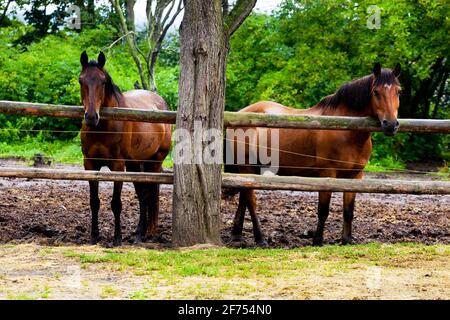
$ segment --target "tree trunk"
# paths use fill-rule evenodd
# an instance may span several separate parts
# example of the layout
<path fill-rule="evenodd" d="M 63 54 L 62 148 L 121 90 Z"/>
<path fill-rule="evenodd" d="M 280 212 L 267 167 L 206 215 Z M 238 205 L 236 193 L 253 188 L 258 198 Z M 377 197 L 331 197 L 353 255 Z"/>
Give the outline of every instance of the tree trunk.
<path fill-rule="evenodd" d="M 436 119 L 440 103 L 441 99 L 443 95 L 447 79 L 449 75 L 449 73 L 450 72 L 446 71 L 443 76 L 441 80 L 441 83 L 435 100 L 435 104 L 432 117 L 434 119 Z"/>
<path fill-rule="evenodd" d="M 8 1 L 4 8 L 2 15 L 0 17 L 0 26 L 2 26 L 4 19 L 5 18 L 10 5 L 12 2 L 12 0 L 8 0 Z"/>
<path fill-rule="evenodd" d="M 220 244 L 220 208 L 221 186 L 221 164 L 204 164 L 202 160 L 207 142 L 200 142 L 203 132 L 194 132 L 194 121 L 201 123 L 204 130 L 214 128 L 221 132 L 223 128 L 223 116 L 225 97 L 225 74 L 228 46 L 222 14 L 222 0 L 205 1 L 201 0 L 190 0 L 185 2 L 185 11 L 180 32 L 181 49 L 180 56 L 181 65 L 179 87 L 179 106 L 176 123 L 177 129 L 185 129 L 190 135 L 190 146 L 182 151 L 190 153 L 189 161 L 180 163 L 182 157 L 178 154 L 174 154 L 173 235 L 174 244 L 180 246 L 187 246 L 199 243 Z M 222 153 L 221 146 L 216 152 Z"/>
<path fill-rule="evenodd" d="M 156 79 L 156 67 L 157 59 L 159 52 L 159 48 L 154 47 L 150 52 L 150 57 L 147 62 L 147 66 L 148 78 L 149 88 L 148 90 L 155 92 L 157 92 Z M 155 45 L 158 46 L 160 45 Z"/>
<path fill-rule="evenodd" d="M 136 2 L 136 0 L 126 0 L 126 19 L 129 32 L 130 31 L 135 31 L 135 23 L 134 6 Z"/>

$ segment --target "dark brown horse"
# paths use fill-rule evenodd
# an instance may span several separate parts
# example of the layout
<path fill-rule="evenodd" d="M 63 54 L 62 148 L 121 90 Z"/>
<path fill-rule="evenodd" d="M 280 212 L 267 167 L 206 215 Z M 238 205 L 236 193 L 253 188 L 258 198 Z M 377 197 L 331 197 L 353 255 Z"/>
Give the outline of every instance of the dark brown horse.
<path fill-rule="evenodd" d="M 362 179 L 364 166 L 368 163 L 372 149 L 371 136 L 369 132 L 357 131 L 305 130 L 301 129 L 271 129 L 267 135 L 271 135 L 274 130 L 278 130 L 279 140 L 279 160 L 278 175 Z M 312 108 L 305 110 L 289 108 L 274 102 L 259 102 L 244 108 L 239 112 L 247 112 L 281 114 L 294 114 L 370 117 L 376 117 L 380 121 L 383 132 L 387 135 L 392 135 L 396 133 L 399 126 L 397 115 L 399 104 L 400 85 L 398 79 L 400 72 L 399 63 L 393 70 L 383 69 L 378 62 L 374 68 L 372 74 L 345 84 L 338 89 L 334 94 L 326 97 Z M 252 219 L 254 235 L 256 243 L 261 246 L 267 246 L 256 212 L 256 200 L 254 190 L 250 189 L 242 189 L 240 193 L 239 204 L 234 221 L 232 235 L 233 241 L 243 241 L 242 230 L 246 208 L 248 208 Z M 329 213 L 331 192 L 319 192 L 318 223 L 313 239 L 313 244 L 321 245 L 323 241 L 323 234 L 325 223 Z M 343 196 L 343 215 L 344 221 L 342 237 L 342 244 L 351 243 L 351 228 L 356 194 L 352 192 L 345 192 Z M 238 144 L 256 143 L 258 148 L 271 148 L 267 142 L 258 140 L 260 128 L 244 128 L 249 141 L 243 136 L 236 136 L 227 142 L 227 148 L 233 148 L 236 152 Z M 245 152 L 245 162 L 241 164 L 227 164 L 225 170 L 239 173 L 260 174 L 261 166 L 259 161 L 257 165 L 249 165 L 249 147 Z"/>
<path fill-rule="evenodd" d="M 81 131 L 81 140 L 84 159 L 84 166 L 86 170 L 100 170 L 104 165 L 112 171 L 120 171 L 149 172 L 161 172 L 162 162 L 167 155 L 171 145 L 171 128 L 168 124 L 101 120 L 102 109 L 119 107 L 126 108 L 135 108 L 153 110 L 167 110 L 168 106 L 162 98 L 155 93 L 143 90 L 131 90 L 122 94 L 104 68 L 106 60 L 105 55 L 101 52 L 98 57 L 98 61 L 90 60 L 84 50 L 80 59 L 82 70 L 79 78 L 82 102 L 85 110 L 85 115 Z M 134 183 L 135 189 L 139 200 L 140 210 L 139 222 L 136 233 L 136 241 L 140 242 L 144 239 L 147 229 L 151 236 L 155 236 L 156 232 L 159 206 L 159 184 L 152 184 Z M 90 205 L 92 214 L 91 237 L 91 244 L 97 243 L 99 238 L 98 215 L 100 204 L 98 193 L 99 182 L 90 181 Z M 120 216 L 122 208 L 121 198 L 122 182 L 114 182 L 114 188 L 111 206 L 115 220 L 114 245 L 121 245 L 121 229 Z"/>

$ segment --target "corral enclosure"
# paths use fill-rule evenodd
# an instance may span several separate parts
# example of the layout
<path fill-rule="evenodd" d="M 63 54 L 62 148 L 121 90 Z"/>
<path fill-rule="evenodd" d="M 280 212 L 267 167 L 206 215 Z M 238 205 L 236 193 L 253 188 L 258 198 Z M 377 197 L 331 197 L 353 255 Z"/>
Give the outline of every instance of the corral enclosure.
<path fill-rule="evenodd" d="M 264 11 L 254 10 L 256 0 L 214 0 L 214 6 L 202 0 L 147 1 L 151 7 L 135 15 L 135 0 L 113 0 L 101 4 L 93 1 L 4 1 L 0 1 L 0 210 L 0 299 L 393 299 L 448 299 L 450 295 L 450 184 L 449 180 L 450 80 L 448 20 L 450 6 L 447 2 L 379 1 L 292 0 L 276 1 L 259 0 L 257 7 L 271 6 Z M 221 173 L 219 165 L 211 169 L 198 163 L 197 174 L 187 166 L 170 169 L 176 160 L 169 155 L 164 173 L 100 172 L 81 169 L 80 124 L 85 110 L 80 106 L 79 70 L 89 64 L 85 50 L 103 64 L 122 90 L 141 88 L 159 92 L 173 111 L 161 112 L 118 108 L 100 111 L 102 119 L 171 123 L 187 129 L 195 119 L 201 119 L 207 128 L 248 127 L 349 130 L 371 132 L 374 148 L 363 180 Z M 392 137 L 381 135 L 380 122 L 387 120 L 358 117 L 302 116 L 229 112 L 265 99 L 304 110 L 350 81 L 370 72 L 375 76 L 381 73 L 381 64 L 402 82 L 392 93 L 393 100 L 401 102 L 399 112 L 400 133 Z M 159 229 L 157 235 L 140 244 L 134 244 L 139 206 L 132 182 L 161 182 Z M 257 210 L 269 247 L 260 249 L 253 241 L 252 219 L 245 217 L 242 241 L 231 238 L 239 198 L 232 189 L 257 188 Z M 112 247 L 115 225 L 110 206 L 113 181 L 124 181 L 122 218 L 123 247 Z M 311 246 L 318 217 L 317 191 L 333 192 L 323 247 Z M 100 181 L 100 243 L 89 247 L 91 227 L 90 192 L 87 180 Z M 343 219 L 349 219 L 342 204 L 343 192 L 357 192 L 352 245 L 341 246 Z M 184 27 L 179 31 L 175 29 L 182 14 Z M 186 247 L 181 245 L 205 242 L 216 243 Z M 66 9 L 81 9 L 74 18 Z M 373 101 L 380 95 L 373 85 Z M 137 23 L 138 16 L 146 21 L 145 26 Z M 392 82 L 382 87 L 391 90 Z M 219 200 L 220 185 L 224 189 Z"/>
<path fill-rule="evenodd" d="M 359 243 L 365 243 L 371 240 L 386 242 L 392 240 L 397 242 L 418 240 L 425 243 L 448 242 L 448 196 L 450 189 L 450 183 L 438 177 L 430 180 L 420 175 L 400 175 L 401 179 L 380 179 L 372 179 L 359 181 L 339 179 L 280 177 L 262 177 L 247 175 L 223 175 L 223 187 L 250 187 L 260 189 L 285 189 L 309 191 L 317 190 L 396 193 L 443 194 L 439 196 L 418 197 L 414 202 L 415 196 L 381 196 L 364 195 L 367 202 L 357 206 L 357 221 L 364 218 L 366 225 L 360 229 L 371 233 L 360 237 Z M 261 204 L 263 225 L 270 224 L 269 239 L 273 247 L 295 247 L 304 243 L 304 239 L 311 238 L 311 231 L 302 214 L 305 211 L 314 215 L 316 198 L 310 194 L 306 197 L 301 193 L 297 196 L 284 192 L 272 193 L 264 192 L 267 203 L 276 203 L 277 210 L 264 212 L 264 208 L 272 208 L 269 204 Z M 270 115 L 252 115 L 233 121 L 234 113 L 228 113 L 225 121 L 227 126 L 265 126 L 282 127 L 288 125 L 301 128 L 313 125 L 317 128 L 334 130 L 339 129 L 378 130 L 377 123 L 368 119 L 329 117 L 289 117 Z M 0 175 L 7 177 L 82 180 L 96 179 L 101 180 L 152 181 L 169 184 L 173 183 L 170 173 L 157 174 L 97 173 L 88 173 L 77 170 L 12 168 L 8 166 L 0 169 Z M 83 111 L 78 107 L 70 107 L 7 102 L 0 102 L 0 110 L 11 114 L 68 116 L 73 117 L 82 117 Z M 48 236 L 51 242 L 70 241 L 81 243 L 89 228 L 84 224 L 74 225 L 70 223 L 73 235 L 66 234 L 58 236 L 58 227 L 39 223 L 34 215 L 30 215 L 32 224 L 25 227 L 26 236 Z M 55 218 L 53 214 L 65 214 L 68 206 L 79 213 L 69 218 L 76 219 L 89 213 L 87 207 L 80 211 L 78 198 L 83 199 L 82 184 L 77 184 L 77 190 L 72 189 L 61 197 L 62 189 L 57 196 L 54 191 L 48 194 L 49 199 L 56 195 L 63 203 L 55 202 L 56 208 L 48 209 L 49 216 L 43 220 L 58 222 L 66 220 L 61 216 Z M 123 110 L 117 109 L 105 116 L 116 119 L 131 120 L 161 121 L 173 123 L 175 118 L 171 112 L 151 112 L 139 110 Z M 449 120 L 400 120 L 404 126 L 401 130 L 448 133 L 450 129 Z M 165 212 L 160 240 L 166 245 L 170 243 L 171 197 L 164 192 L 162 203 Z M 32 202 L 45 203 L 43 190 L 54 190 L 51 182 L 40 182 L 21 185 L 32 187 L 38 194 L 31 203 L 31 207 L 22 212 L 34 211 L 40 207 Z M 224 213 L 222 220 L 225 226 L 223 237 L 226 241 L 232 219 L 225 213 L 234 211 L 236 204 L 230 206 L 225 203 L 221 205 Z M 12 235 L 3 237 L 13 240 L 15 234 L 20 234 L 20 230 L 13 228 Z M 377 222 L 386 220 L 390 222 L 395 221 L 400 222 L 377 226 Z M 418 225 L 420 213 L 426 214 L 427 218 Z M 131 194 L 127 196 L 132 205 L 137 206 Z M 8 190 L 7 195 L 16 194 L 18 189 Z M 16 217 L 22 213 L 11 211 L 11 218 Z M 19 224 L 10 224 L 23 228 L 20 223 L 21 218 L 14 218 Z M 411 213 L 419 215 L 413 218 L 409 216 Z M 12 202 L 19 203 L 13 195 Z M 73 184 L 62 184 L 62 186 L 73 186 Z M 292 214 L 298 211 L 298 217 Z M 278 117 L 285 121 L 278 122 Z M 61 184 L 56 183 L 57 190 Z M 432 238 L 426 240 L 428 234 Z M 305 203 L 311 204 L 305 207 Z"/>

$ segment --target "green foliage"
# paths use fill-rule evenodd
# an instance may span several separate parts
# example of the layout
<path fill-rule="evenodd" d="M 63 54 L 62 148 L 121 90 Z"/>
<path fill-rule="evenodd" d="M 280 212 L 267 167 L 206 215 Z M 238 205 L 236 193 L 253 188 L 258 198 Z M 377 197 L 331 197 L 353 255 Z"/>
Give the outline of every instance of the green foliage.
<path fill-rule="evenodd" d="M 449 72 L 450 52 L 450 3 L 445 0 L 419 0 L 379 1 L 375 4 L 381 9 L 381 29 L 367 29 L 368 5 L 374 5 L 373 1 L 325 0 L 285 0 L 272 16 L 256 13 L 250 16 L 232 38 L 227 70 L 227 110 L 238 110 L 256 101 L 271 100 L 294 107 L 305 108 L 312 106 L 325 96 L 332 93 L 345 82 L 370 73 L 374 62 L 380 61 L 384 67 L 392 67 L 399 61 L 402 65 L 401 81 L 404 95 L 401 99 L 400 117 L 427 117 L 450 118 L 448 105 L 450 90 L 448 79 L 441 98 L 436 93 L 438 74 L 443 71 Z M 115 23 L 104 23 L 112 15 L 106 8 L 99 8 L 96 13 L 102 23 L 76 32 L 59 29 L 41 39 L 36 38 L 30 45 L 14 45 L 21 37 L 32 32 L 36 26 L 28 26 L 11 18 L 0 30 L 0 99 L 74 105 L 80 105 L 78 77 L 80 52 L 86 50 L 92 59 L 103 49 L 107 57 L 107 69 L 118 86 L 124 91 L 133 89 L 139 78 L 135 65 L 123 40 L 110 47 L 117 38 Z M 370 165 L 381 164 L 390 167 L 402 167 L 406 161 L 430 159 L 450 159 L 450 139 L 448 135 L 402 134 L 392 137 L 374 134 L 374 149 Z M 32 137 L 41 143 L 63 140 L 71 142 L 77 135 L 80 125 L 78 120 L 50 118 L 31 118 L 0 115 L 0 141 L 10 146 Z M 159 57 L 156 78 L 158 91 L 174 111 L 178 105 L 179 51 L 179 38 L 176 33 L 167 36 Z M 137 44 L 142 48 L 148 45 L 144 40 Z M 440 101 L 440 107 L 436 108 L 436 101 Z M 58 133 L 46 130 L 67 131 Z"/>
<path fill-rule="evenodd" d="M 52 162 L 61 163 L 82 164 L 82 155 L 79 137 L 75 137 L 74 139 L 66 141 L 57 140 L 52 142 L 48 142 L 41 136 L 34 137 L 30 136 L 27 136 L 13 143 L 4 142 L 0 137 L 0 158 L 14 158 L 31 161 L 36 154 L 40 154 L 51 159 Z"/>
<path fill-rule="evenodd" d="M 347 81 L 369 74 L 375 62 L 380 61 L 384 67 L 392 67 L 399 61 L 402 66 L 401 82 L 404 94 L 401 98 L 400 117 L 431 117 L 436 102 L 435 91 L 439 82 L 439 70 L 450 70 L 450 22 L 448 18 L 450 11 L 450 2 L 443 0 L 432 1 L 424 0 L 377 1 L 376 5 L 381 9 L 381 29 L 367 29 L 368 8 L 374 1 L 322 0 L 285 0 L 273 16 L 255 13 L 250 16 L 232 38 L 227 75 L 227 110 L 238 110 L 252 103 L 263 100 L 271 100 L 290 106 L 301 108 L 311 107 Z M 402 134 L 392 138 L 375 134 L 372 162 L 400 165 L 404 162 L 448 157 L 448 138 L 444 135 Z M 444 102 L 449 100 L 444 96 L 442 106 L 436 113 L 437 117 L 448 118 L 450 110 Z"/>
<path fill-rule="evenodd" d="M 89 29 L 79 33 L 69 33 L 61 32 L 56 35 L 49 35 L 39 41 L 35 42 L 24 48 L 10 45 L 17 39 L 27 32 L 28 27 L 16 21 L 15 26 L 0 28 L 0 44 L 5 44 L 5 50 L 0 50 L 0 100 L 24 101 L 55 104 L 74 105 L 80 105 L 80 97 L 78 79 L 80 68 L 79 59 L 81 51 L 86 49 L 91 59 L 95 59 L 101 49 L 107 54 L 107 62 L 106 67 L 116 84 L 124 91 L 134 89 L 134 82 L 139 79 L 134 63 L 128 52 L 126 45 L 118 44 L 109 49 L 110 44 L 114 41 L 115 29 L 101 25 L 94 29 Z M 77 136 L 81 124 L 80 120 L 38 117 L 34 118 L 0 115 L 0 141 L 10 143 L 17 142 L 28 136 L 37 136 L 44 141 L 70 140 Z M 175 66 L 167 66 L 161 65 L 157 71 L 157 82 L 159 86 L 159 92 L 173 109 L 177 106 L 179 67 Z M 47 130 L 65 131 L 63 132 L 52 132 Z"/>

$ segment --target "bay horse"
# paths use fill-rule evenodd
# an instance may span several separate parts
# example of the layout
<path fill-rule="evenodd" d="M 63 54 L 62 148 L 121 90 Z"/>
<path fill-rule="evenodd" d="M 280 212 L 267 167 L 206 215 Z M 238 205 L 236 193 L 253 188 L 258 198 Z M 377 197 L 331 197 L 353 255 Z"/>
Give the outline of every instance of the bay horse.
<path fill-rule="evenodd" d="M 102 51 L 98 56 L 97 61 L 89 60 L 85 50 L 81 55 L 80 60 L 82 68 L 79 78 L 81 97 L 85 112 L 81 132 L 81 141 L 85 170 L 100 170 L 104 165 L 112 171 L 125 171 L 142 172 L 162 172 L 162 163 L 171 148 L 171 126 L 167 124 L 121 121 L 114 121 L 101 119 L 102 110 L 106 108 L 135 108 L 151 110 L 168 110 L 168 105 L 163 99 L 155 93 L 143 90 L 133 90 L 122 93 L 114 83 L 105 69 L 106 57 Z M 135 190 L 139 201 L 140 211 L 136 235 L 136 242 L 142 242 L 147 232 L 152 236 L 156 236 L 159 207 L 159 185 L 148 183 L 134 183 Z M 91 232 L 91 244 L 96 244 L 99 238 L 98 215 L 100 205 L 99 194 L 99 183 L 95 181 L 89 181 L 90 191 L 90 207 L 92 215 Z M 122 244 L 120 215 L 122 210 L 121 194 L 123 182 L 114 182 L 114 186 L 111 206 L 115 221 L 114 242 L 115 247 Z"/>
<path fill-rule="evenodd" d="M 248 141 L 252 141 L 260 148 L 270 149 L 270 145 L 261 139 L 258 131 L 267 130 L 267 138 L 273 130 L 278 130 L 279 142 L 279 165 L 277 174 L 284 176 L 328 177 L 335 178 L 362 179 L 364 166 L 368 163 L 372 150 L 371 132 L 340 130 L 336 131 L 328 130 L 245 128 L 240 128 L 246 131 Z M 316 105 L 309 109 L 301 110 L 287 107 L 274 102 L 264 101 L 253 104 L 239 111 L 271 114 L 375 117 L 380 120 L 382 131 L 387 135 L 394 135 L 400 126 L 397 117 L 399 105 L 399 97 L 401 90 L 398 78 L 400 73 L 400 64 L 396 65 L 394 69 L 382 69 L 380 63 L 376 63 L 371 74 L 344 84 L 335 93 L 324 98 Z M 241 189 L 237 211 L 234 220 L 232 232 L 232 241 L 243 242 L 242 232 L 246 208 L 248 208 L 252 220 L 254 237 L 256 244 L 263 247 L 267 246 L 256 212 L 256 197 L 253 189 Z M 325 223 L 329 213 L 331 192 L 319 192 L 318 215 L 317 227 L 313 237 L 313 245 L 322 245 Z M 351 231 L 356 193 L 352 192 L 343 192 L 343 219 L 342 244 L 351 243 Z M 260 174 L 262 169 L 259 159 L 256 165 L 250 165 L 249 158 L 249 148 L 245 148 L 245 160 L 242 164 L 234 162 L 225 164 L 225 171 L 246 174 Z M 226 141 L 226 149 L 236 151 L 239 143 L 248 144 L 245 136 L 234 136 Z"/>

